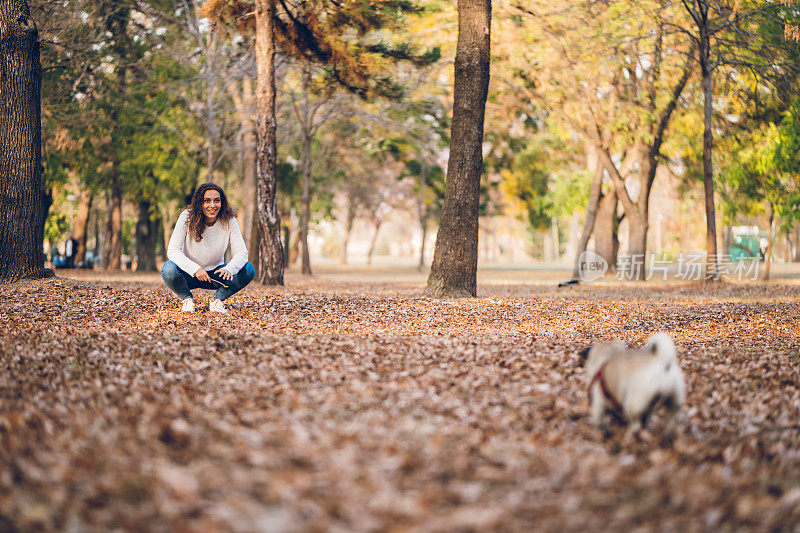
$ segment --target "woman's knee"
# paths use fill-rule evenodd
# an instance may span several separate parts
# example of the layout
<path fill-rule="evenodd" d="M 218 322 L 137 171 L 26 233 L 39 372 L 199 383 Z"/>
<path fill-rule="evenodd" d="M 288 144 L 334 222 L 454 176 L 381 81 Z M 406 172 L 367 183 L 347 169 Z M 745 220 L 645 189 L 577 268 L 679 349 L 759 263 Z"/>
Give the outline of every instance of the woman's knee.
<path fill-rule="evenodd" d="M 255 270 L 253 265 L 249 261 L 241 268 L 242 281 L 246 284 L 250 283 L 254 279 L 255 275 Z"/>
<path fill-rule="evenodd" d="M 173 280 L 180 276 L 180 271 L 176 263 L 171 261 L 167 261 L 162 267 L 161 272 L 163 281 Z"/>

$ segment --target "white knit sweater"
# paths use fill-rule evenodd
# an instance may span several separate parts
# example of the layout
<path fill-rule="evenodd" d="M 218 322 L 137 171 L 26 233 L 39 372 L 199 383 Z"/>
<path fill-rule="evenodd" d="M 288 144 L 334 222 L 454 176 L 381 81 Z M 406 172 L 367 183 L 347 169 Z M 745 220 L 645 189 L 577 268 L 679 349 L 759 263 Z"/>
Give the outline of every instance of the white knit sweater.
<path fill-rule="evenodd" d="M 180 269 L 193 276 L 201 268 L 208 270 L 215 270 L 224 264 L 224 258 L 227 247 L 231 246 L 232 256 L 230 261 L 224 268 L 235 276 L 248 261 L 248 252 L 237 221 L 235 217 L 226 223 L 218 221 L 212 226 L 206 226 L 199 242 L 195 241 L 188 233 L 186 223 L 189 211 L 185 209 L 179 216 L 168 245 L 167 256 L 169 260 L 177 264 Z"/>

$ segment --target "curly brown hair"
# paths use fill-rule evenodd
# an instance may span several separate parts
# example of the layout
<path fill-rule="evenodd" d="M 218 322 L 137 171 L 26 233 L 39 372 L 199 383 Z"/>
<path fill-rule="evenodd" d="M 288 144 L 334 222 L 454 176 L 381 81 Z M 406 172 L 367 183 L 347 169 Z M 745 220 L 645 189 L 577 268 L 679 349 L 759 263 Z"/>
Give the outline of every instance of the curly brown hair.
<path fill-rule="evenodd" d="M 230 206 L 226 196 L 222 188 L 215 184 L 211 183 L 204 183 L 198 187 L 193 196 L 190 207 L 188 209 L 189 213 L 186 223 L 188 231 L 191 237 L 197 242 L 201 241 L 205 226 L 205 216 L 203 209 L 204 196 L 207 191 L 214 190 L 220 194 L 221 206 L 216 218 L 221 222 L 226 223 L 235 217 L 235 213 Z"/>

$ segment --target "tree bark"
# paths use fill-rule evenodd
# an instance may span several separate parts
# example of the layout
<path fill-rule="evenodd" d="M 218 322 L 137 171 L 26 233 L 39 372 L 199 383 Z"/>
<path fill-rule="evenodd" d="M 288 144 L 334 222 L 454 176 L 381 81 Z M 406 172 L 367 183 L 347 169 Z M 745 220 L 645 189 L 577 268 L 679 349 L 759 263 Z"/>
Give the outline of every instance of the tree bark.
<path fill-rule="evenodd" d="M 137 271 L 156 271 L 155 252 L 155 238 L 154 225 L 150 215 L 151 205 L 149 201 L 140 201 L 138 205 L 138 218 L 136 226 Z"/>
<path fill-rule="evenodd" d="M 39 278 L 52 275 L 52 271 L 44 268 L 43 242 L 44 222 L 41 152 L 41 85 L 42 75 L 37 27 L 24 0 L 0 0 L 0 206 L 0 281 L 13 281 L 25 278 Z"/>
<path fill-rule="evenodd" d="M 614 270 L 616 266 L 617 256 L 617 233 L 616 229 L 617 225 L 616 217 L 617 207 L 617 196 L 615 190 L 611 191 L 603 195 L 598 203 L 596 218 L 594 223 L 595 249 L 594 251 L 606 261 L 609 266 L 609 270 Z"/>
<path fill-rule="evenodd" d="M 706 221 L 706 280 L 716 279 L 718 273 L 716 227 L 714 192 L 712 157 L 713 145 L 713 132 L 712 128 L 713 112 L 712 102 L 713 98 L 712 75 L 712 68 L 710 62 L 710 43 L 708 23 L 708 8 L 703 9 L 705 2 L 697 1 L 700 8 L 700 22 L 699 26 L 700 36 L 699 54 L 702 78 L 701 82 L 704 99 L 703 167 L 703 175 Z"/>
<path fill-rule="evenodd" d="M 603 177 L 603 167 L 598 164 L 595 170 L 595 174 L 590 189 L 590 194 L 584 226 L 578 244 L 574 261 L 573 274 L 573 278 L 577 279 L 579 276 L 579 259 L 582 253 L 586 251 L 589 241 L 595 226 L 595 221 L 601 196 L 602 183 Z"/>
<path fill-rule="evenodd" d="M 485 109 L 490 73 L 490 46 L 491 0 L 458 0 L 459 23 L 458 38 L 454 69 L 455 73 L 453 121 L 451 131 L 451 147 L 446 178 L 446 189 L 440 226 L 437 236 L 433 261 L 425 294 L 438 297 L 475 297 L 477 292 L 477 279 L 479 192 L 483 161 L 482 154 Z"/>
<path fill-rule="evenodd" d="M 74 229 L 73 236 L 78 242 L 75 260 L 76 265 L 84 261 L 86 257 L 89 219 L 94 195 L 90 192 L 83 192 L 79 197 L 77 214 L 74 221 Z"/>
<path fill-rule="evenodd" d="M 281 224 L 276 201 L 277 179 L 276 108 L 275 72 L 275 45 L 274 30 L 275 0 L 255 0 L 257 84 L 256 90 L 257 116 L 256 134 L 257 140 L 257 215 L 259 242 L 258 253 L 260 265 L 258 280 L 262 283 L 272 285 L 284 285 L 284 255 L 281 240 Z"/>

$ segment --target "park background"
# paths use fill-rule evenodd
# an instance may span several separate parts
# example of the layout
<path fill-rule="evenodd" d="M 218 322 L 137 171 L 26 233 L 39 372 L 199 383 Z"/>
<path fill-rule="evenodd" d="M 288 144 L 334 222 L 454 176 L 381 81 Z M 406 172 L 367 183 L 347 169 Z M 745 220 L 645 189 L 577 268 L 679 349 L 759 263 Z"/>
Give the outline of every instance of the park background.
<path fill-rule="evenodd" d="M 676 262 L 681 254 L 707 250 L 703 155 L 704 95 L 693 20 L 682 4 L 632 1 L 593 5 L 570 2 L 496 2 L 493 8 L 492 69 L 487 105 L 479 213 L 479 255 L 481 262 L 523 264 L 536 260 L 570 265 L 587 245 L 615 266 L 620 255 L 639 252 Z M 165 259 L 165 246 L 177 216 L 198 184 L 211 180 L 226 188 L 250 244 L 256 193 L 255 99 L 256 61 L 252 35 L 225 12 L 225 2 L 33 2 L 32 12 L 41 33 L 43 76 L 42 99 L 45 227 L 44 246 L 49 261 L 72 233 L 77 241 L 75 263 L 110 269 L 156 270 Z M 449 150 L 457 11 L 454 3 L 358 2 L 336 14 L 326 3 L 305 2 L 278 11 L 279 18 L 290 14 L 325 30 L 324 47 L 341 52 L 327 63 L 279 35 L 276 58 L 278 207 L 286 266 L 311 274 L 313 263 L 370 263 L 379 257 L 430 264 L 442 205 Z M 796 169 L 798 45 L 792 40 L 794 10 L 778 2 L 712 6 L 711 48 L 714 224 L 719 253 L 732 258 L 767 256 L 782 264 L 800 260 L 800 207 Z M 636 208 L 629 216 L 601 156 L 604 150 L 612 159 Z M 631 224 L 646 234 L 646 246 L 630 233 Z M 657 168 L 646 167 L 651 156 Z"/>
<path fill-rule="evenodd" d="M 47 0 L 0 0 L 0 428 L 0 531 L 379 531 L 796 530 L 800 521 L 800 291 L 797 267 L 798 211 L 797 11 L 792 2 L 663 1 L 558 2 L 462 0 L 456 2 L 237 0 Z M 196 291 L 197 311 L 185 314 L 156 272 L 173 222 L 196 186 L 208 180 L 224 185 L 239 212 L 259 280 L 226 301 L 227 315 L 208 311 L 209 291 Z M 620 424 L 605 435 L 589 421 L 587 381 L 579 353 L 590 344 L 615 339 L 639 347 L 657 330 L 674 338 L 688 390 L 674 439 L 663 438 L 664 419 L 656 411 L 647 429 L 627 440 Z M 643 252 L 673 263 L 672 279 L 628 280 L 625 275 L 557 286 L 574 275 L 574 256 L 585 246 L 609 261 Z M 62 250 L 69 231 L 75 235 L 78 264 L 92 251 L 94 269 L 44 270 L 44 247 Z M 758 279 L 717 278 L 716 253 L 753 255 L 763 266 Z M 687 252 L 708 253 L 697 279 L 683 279 L 675 266 Z M 432 261 L 444 249 L 458 261 Z M 469 208 L 447 209 L 469 195 Z M 269 105 L 273 74 L 278 105 Z"/>

